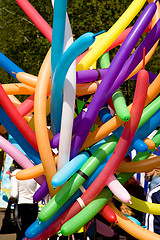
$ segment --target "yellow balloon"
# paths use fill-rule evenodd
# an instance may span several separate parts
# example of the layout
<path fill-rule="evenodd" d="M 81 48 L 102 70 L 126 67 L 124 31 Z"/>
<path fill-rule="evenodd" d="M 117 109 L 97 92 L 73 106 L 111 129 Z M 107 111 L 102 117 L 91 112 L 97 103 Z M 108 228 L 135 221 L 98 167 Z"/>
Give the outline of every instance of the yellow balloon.
<path fill-rule="evenodd" d="M 156 215 L 160 215 L 160 204 L 152 203 L 145 201 L 139 199 L 131 195 L 131 200 L 132 204 L 124 203 L 127 205 L 132 208 L 142 212 L 151 214 Z M 119 199 L 114 196 L 116 199 L 120 201 Z"/>

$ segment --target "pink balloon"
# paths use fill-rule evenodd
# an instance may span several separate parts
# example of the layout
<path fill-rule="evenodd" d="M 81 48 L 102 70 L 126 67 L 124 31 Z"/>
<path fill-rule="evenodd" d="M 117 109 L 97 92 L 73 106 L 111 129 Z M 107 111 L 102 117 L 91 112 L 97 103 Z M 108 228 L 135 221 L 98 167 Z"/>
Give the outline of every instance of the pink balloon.
<path fill-rule="evenodd" d="M 4 138 L 1 135 L 0 138 L 0 148 L 15 160 L 21 167 L 25 169 L 26 168 L 30 168 L 34 166 L 34 165 L 22 152 L 8 141 Z M 35 179 L 39 184 L 41 184 L 45 181 L 45 177 L 43 176 L 41 176 Z"/>
<path fill-rule="evenodd" d="M 110 190 L 111 190 L 113 194 L 123 202 L 130 202 L 131 204 L 131 198 L 129 193 L 128 192 L 121 184 L 116 178 L 113 174 L 112 176 L 106 183 L 106 184 Z"/>

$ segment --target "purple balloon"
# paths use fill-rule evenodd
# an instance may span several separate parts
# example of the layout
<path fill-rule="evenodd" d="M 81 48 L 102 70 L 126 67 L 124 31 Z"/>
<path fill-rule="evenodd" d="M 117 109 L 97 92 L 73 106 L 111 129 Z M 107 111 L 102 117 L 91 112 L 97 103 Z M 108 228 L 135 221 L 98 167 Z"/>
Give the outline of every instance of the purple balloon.
<path fill-rule="evenodd" d="M 103 78 L 107 70 L 107 68 L 103 69 L 98 69 L 88 70 L 80 71 L 76 72 L 76 82 L 77 84 L 82 83 L 90 82 L 98 80 Z"/>
<path fill-rule="evenodd" d="M 45 181 L 39 188 L 35 193 L 33 196 L 33 200 L 34 202 L 38 202 L 44 198 L 49 192 L 48 185 L 47 186 L 47 181 Z"/>
<path fill-rule="evenodd" d="M 100 109 L 107 101 L 111 97 L 113 92 L 120 86 L 126 78 L 125 77 L 129 73 L 130 69 L 125 63 L 129 55 L 133 49 L 146 28 L 154 15 L 156 10 L 156 3 L 151 3 L 146 7 L 134 25 L 132 29 L 124 41 L 118 52 L 111 63 L 94 96 L 82 121 L 81 122 L 79 127 L 72 141 L 71 158 L 77 155 L 91 128 L 97 116 Z M 134 61 L 140 61 L 142 58 L 143 49 L 140 46 L 141 51 L 137 57 Z M 118 76 L 123 66 L 124 66 L 124 73 L 122 73 L 122 77 L 114 84 L 115 81 Z M 152 41 L 156 37 L 152 34 L 156 34 L 156 31 L 151 31 L 149 35 Z M 129 61 L 130 65 L 138 65 L 132 62 L 135 54 L 130 57 L 128 61 Z M 114 91 L 110 91 L 113 84 Z"/>

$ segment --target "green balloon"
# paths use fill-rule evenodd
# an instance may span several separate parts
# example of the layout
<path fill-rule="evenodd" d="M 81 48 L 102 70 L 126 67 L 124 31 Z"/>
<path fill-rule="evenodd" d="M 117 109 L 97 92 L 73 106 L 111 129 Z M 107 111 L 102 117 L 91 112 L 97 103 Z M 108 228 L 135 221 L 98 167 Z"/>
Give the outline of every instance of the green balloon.
<path fill-rule="evenodd" d="M 123 95 L 123 94 L 119 88 L 112 96 L 113 103 L 116 113 L 120 120 L 122 120 L 124 122 L 128 121 L 130 118 L 130 113 L 127 107 L 125 99 Z"/>
<path fill-rule="evenodd" d="M 151 115 L 152 117 L 154 113 L 159 109 L 160 103 L 160 96 L 158 97 L 147 106 L 145 107 L 143 111 L 142 116 L 137 129 L 139 129 L 149 118 L 150 120 Z"/>
<path fill-rule="evenodd" d="M 110 65 L 109 52 L 108 52 L 104 53 L 104 54 L 100 56 L 99 61 L 100 59 L 100 68 L 103 69 L 105 68 L 109 68 Z"/>

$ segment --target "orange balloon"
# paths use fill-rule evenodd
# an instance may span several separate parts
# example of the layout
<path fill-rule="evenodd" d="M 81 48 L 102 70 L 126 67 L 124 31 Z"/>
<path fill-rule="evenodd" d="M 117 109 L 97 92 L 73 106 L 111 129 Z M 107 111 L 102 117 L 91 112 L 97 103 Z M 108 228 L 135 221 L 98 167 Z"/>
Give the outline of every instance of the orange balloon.
<path fill-rule="evenodd" d="M 137 162 L 122 162 L 119 166 L 117 170 L 119 172 L 138 172 L 136 173 L 144 172 L 148 172 L 159 166 L 160 166 L 160 157 L 158 156 L 156 157 L 148 158 L 148 159 Z"/>
<path fill-rule="evenodd" d="M 47 128 L 46 113 L 46 101 L 48 86 L 50 80 L 51 74 L 51 49 L 50 49 L 47 54 L 43 62 L 39 72 L 36 88 L 35 92 L 34 105 L 34 114 L 35 130 L 39 152 L 44 169 L 45 174 L 49 190 L 50 196 L 53 197 L 59 189 L 60 188 L 53 189 L 53 185 L 52 187 L 51 181 L 56 172 L 55 157 L 50 146 L 50 142 L 49 140 Z"/>
<path fill-rule="evenodd" d="M 113 203 L 109 202 L 108 204 L 112 209 L 115 213 L 117 218 L 117 225 L 123 229 L 125 231 L 137 239 L 142 240 L 150 239 L 155 240 L 159 240 L 160 238 L 160 236 L 159 235 L 144 228 L 135 223 L 128 218 L 115 207 Z"/>

